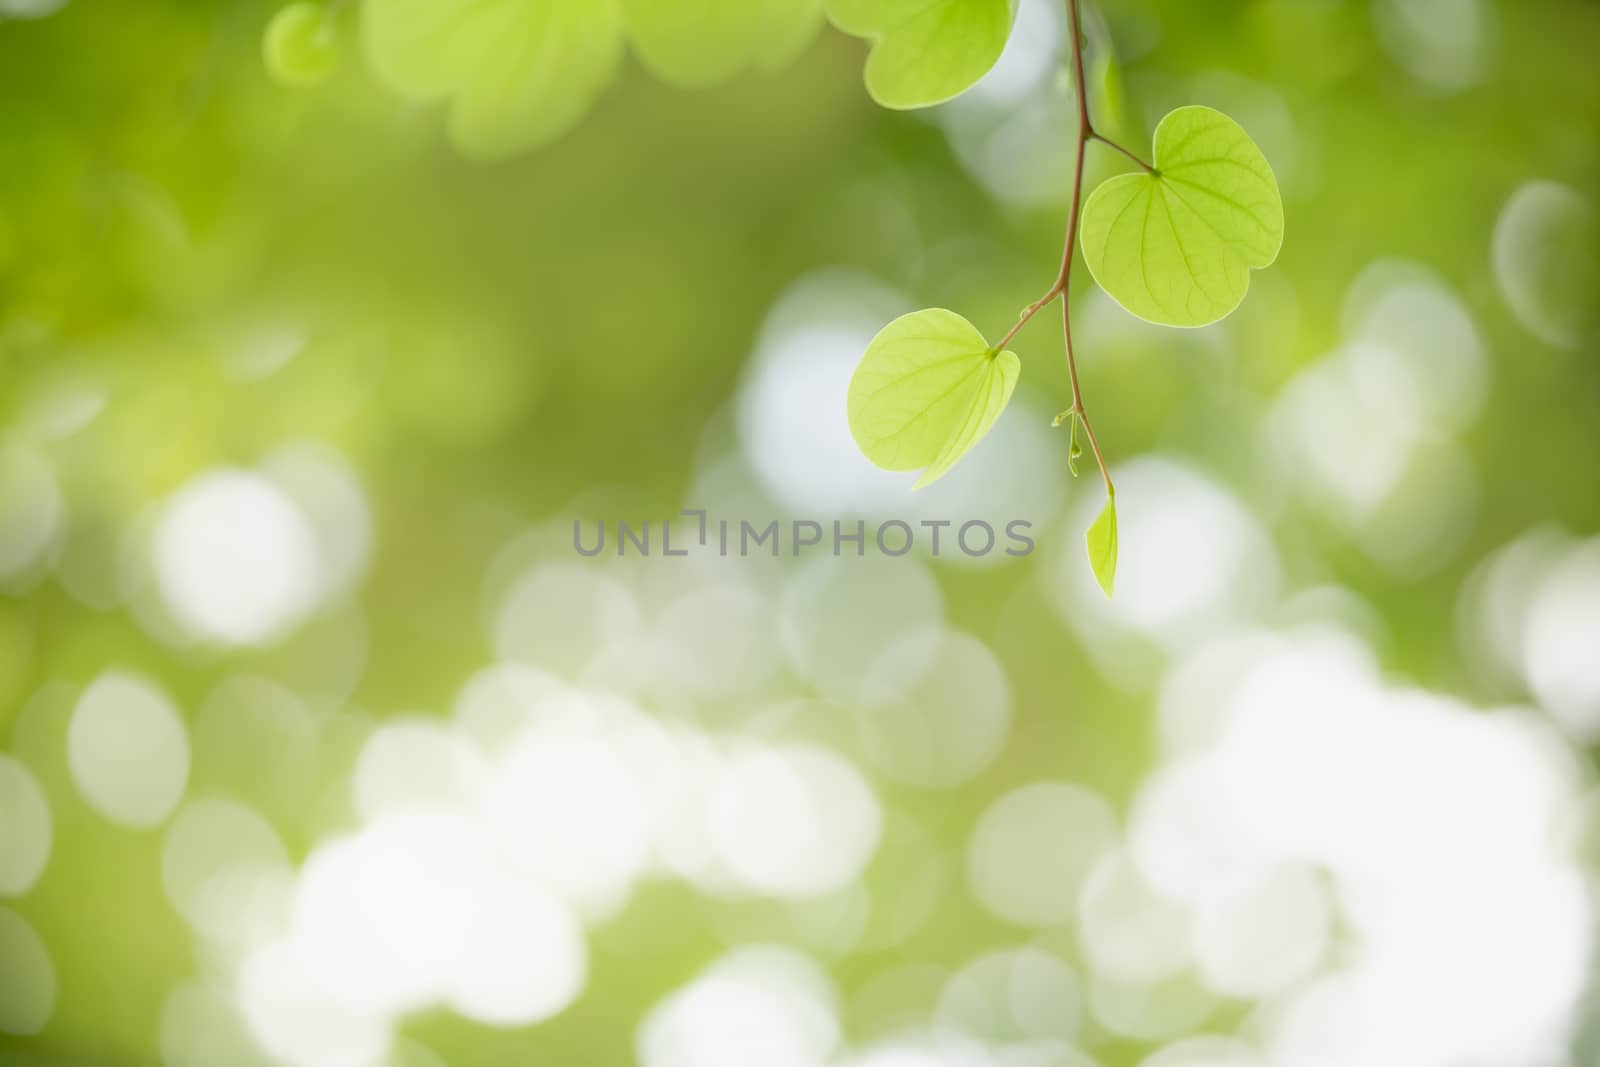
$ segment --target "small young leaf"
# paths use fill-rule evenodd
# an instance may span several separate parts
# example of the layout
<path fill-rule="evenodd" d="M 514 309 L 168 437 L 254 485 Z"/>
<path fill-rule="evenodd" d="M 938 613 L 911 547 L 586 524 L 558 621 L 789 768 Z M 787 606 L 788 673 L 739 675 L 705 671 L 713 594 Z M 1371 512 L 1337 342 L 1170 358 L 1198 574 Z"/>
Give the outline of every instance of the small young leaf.
<path fill-rule="evenodd" d="M 1172 111 L 1159 123 L 1154 138 L 1154 173 L 1125 174 L 1107 180 L 1085 201 L 1080 235 L 1085 262 L 1101 287 L 1131 313 L 1158 324 L 1183 327 L 1203 326 L 1223 318 L 1238 306 L 1248 290 L 1250 269 L 1267 267 L 1275 260 L 1283 238 L 1284 220 L 1280 193 L 1270 165 L 1242 128 L 1226 115 L 1207 107 L 1191 106 Z"/>
<path fill-rule="evenodd" d="M 827 0 L 827 14 L 840 31 L 875 40 L 865 73 L 868 91 L 881 106 L 894 109 L 920 108 L 947 101 L 968 89 L 993 67 L 1005 48 L 1015 16 L 1016 0 Z"/>
<path fill-rule="evenodd" d="M 315 85 L 327 79 L 336 69 L 338 57 L 335 38 L 324 7 L 317 3 L 297 2 L 280 9 L 269 22 L 262 43 L 263 59 L 270 75 L 281 84 L 296 87 Z"/>
<path fill-rule="evenodd" d="M 1113 592 L 1118 556 L 1117 516 L 1114 497 L 1108 496 L 1104 507 L 1086 534 L 1086 544 L 1090 563 L 1096 578 L 1105 594 L 1110 597 Z"/>
<path fill-rule="evenodd" d="M 982 334 L 963 317 L 944 309 L 929 309 L 905 315 L 886 326 L 871 342 L 852 379 L 848 396 L 848 416 L 852 433 L 863 454 L 879 467 L 899 471 L 927 468 L 915 487 L 920 488 L 938 479 L 983 438 L 1008 403 L 1020 372 L 1019 360 L 1011 351 L 992 352 Z"/>

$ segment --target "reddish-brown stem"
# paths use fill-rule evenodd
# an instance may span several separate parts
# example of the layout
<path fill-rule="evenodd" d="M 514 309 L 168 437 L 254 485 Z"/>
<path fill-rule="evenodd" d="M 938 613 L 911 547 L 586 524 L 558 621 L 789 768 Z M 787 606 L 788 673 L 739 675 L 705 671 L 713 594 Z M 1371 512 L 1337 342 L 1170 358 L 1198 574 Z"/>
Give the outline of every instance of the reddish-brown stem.
<path fill-rule="evenodd" d="M 1081 423 L 1109 495 L 1114 497 L 1114 487 L 1107 465 L 1084 406 L 1073 347 L 1068 292 L 1075 259 L 1082 200 L 1086 150 L 1090 141 L 1099 141 L 1114 149 L 1153 175 L 1158 172 L 1134 153 L 1095 130 L 1088 110 L 1081 27 L 1078 0 L 1066 0 L 1072 56 L 1072 73 L 1077 115 L 1077 141 L 1069 216 L 1061 264 L 1057 277 L 1045 294 L 1026 308 L 1017 321 L 991 351 L 1001 351 L 1033 317 L 1059 297 L 1062 303 L 1065 350 L 1072 395 L 1072 406 L 1056 420 L 1057 424 L 1069 417 Z"/>
<path fill-rule="evenodd" d="M 1091 129 L 1090 134 L 1090 139 L 1098 141 L 1117 151 L 1150 174 L 1154 175 L 1159 173 L 1156 168 L 1122 145 L 1106 137 L 1095 130 Z"/>
<path fill-rule="evenodd" d="M 1114 497 L 1114 486 L 1102 452 L 1084 406 L 1072 340 L 1069 287 L 1075 256 L 1082 197 L 1082 189 L 1087 143 L 1096 135 L 1091 122 L 1088 107 L 1078 0 L 1066 0 L 1069 17 L 1069 35 L 1072 54 L 1072 68 L 1078 120 L 1077 146 L 1072 197 L 1062 263 L 1054 289 L 1062 294 L 1062 311 L 1065 352 L 1072 395 L 1071 412 L 1082 424 L 1109 495 Z"/>
<path fill-rule="evenodd" d="M 1049 292 L 1028 306 L 1023 312 L 1017 321 L 998 343 L 992 346 L 992 351 L 997 352 L 1004 349 L 1020 330 L 1041 310 L 1057 297 L 1063 291 L 1057 286 L 1052 286 Z"/>

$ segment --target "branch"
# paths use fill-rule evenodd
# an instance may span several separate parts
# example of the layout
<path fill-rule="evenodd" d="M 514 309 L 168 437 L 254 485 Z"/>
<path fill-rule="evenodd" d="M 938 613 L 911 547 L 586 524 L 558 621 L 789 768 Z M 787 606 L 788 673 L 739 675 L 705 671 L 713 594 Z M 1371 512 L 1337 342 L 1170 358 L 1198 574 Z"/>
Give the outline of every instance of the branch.
<path fill-rule="evenodd" d="M 1115 150 L 1151 174 L 1158 172 L 1133 152 L 1094 129 L 1088 108 L 1081 25 L 1078 0 L 1066 0 L 1072 56 L 1072 73 L 1077 115 L 1076 147 L 1071 202 L 1062 258 L 1057 277 L 1046 293 L 1023 310 L 1016 323 L 991 350 L 996 352 L 1003 350 L 1023 327 L 1042 310 L 1059 297 L 1062 302 L 1065 351 L 1072 394 L 1072 406 L 1055 420 L 1056 426 L 1070 418 L 1082 425 L 1109 495 L 1114 498 L 1114 488 L 1107 465 L 1084 406 L 1072 341 L 1069 290 L 1072 271 L 1075 264 L 1087 145 L 1092 141 L 1098 141 Z"/>
<path fill-rule="evenodd" d="M 1112 143 L 1096 133 L 1089 116 L 1078 0 L 1066 0 L 1069 19 L 1069 35 L 1072 53 L 1072 67 L 1078 119 L 1077 146 L 1072 197 L 1061 268 L 1054 289 L 1062 295 L 1063 336 L 1072 395 L 1071 415 L 1081 422 L 1107 489 L 1108 495 L 1114 497 L 1114 486 L 1102 452 L 1089 420 L 1083 400 L 1072 340 L 1069 289 L 1071 275 L 1075 261 L 1087 145 L 1092 138 Z M 1113 145 L 1131 158 L 1138 160 L 1132 153 Z"/>

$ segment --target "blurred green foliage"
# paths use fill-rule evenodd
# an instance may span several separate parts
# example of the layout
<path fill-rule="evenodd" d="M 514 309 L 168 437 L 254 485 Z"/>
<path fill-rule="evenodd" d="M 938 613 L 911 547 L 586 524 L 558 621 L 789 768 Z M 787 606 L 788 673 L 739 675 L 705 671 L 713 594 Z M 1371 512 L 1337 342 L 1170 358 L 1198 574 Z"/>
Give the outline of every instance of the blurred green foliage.
<path fill-rule="evenodd" d="M 78 536 L 111 544 L 157 500 L 208 467 L 251 465 L 278 443 L 310 437 L 333 446 L 362 471 L 380 537 L 360 597 L 367 630 L 365 668 L 345 697 L 371 716 L 447 707 L 464 679 L 493 657 L 482 619 L 486 564 L 535 517 L 570 514 L 575 499 L 625 515 L 672 515 L 683 502 L 705 441 L 728 435 L 726 408 L 767 312 L 794 280 L 820 268 L 851 267 L 885 279 L 923 306 L 952 306 L 996 337 L 1058 262 L 1065 201 L 1021 207 L 993 198 L 926 117 L 879 110 L 861 86 L 864 43 L 827 30 L 788 65 L 692 90 L 665 85 L 627 57 L 580 121 L 550 147 L 488 163 L 466 158 L 450 144 L 445 105 L 404 100 L 374 79 L 359 42 L 362 0 L 337 13 L 340 64 L 323 83 L 301 90 L 275 84 L 260 57 L 273 4 L 227 0 L 73 1 L 47 18 L 0 20 L 0 427 L 22 426 L 51 384 L 83 373 L 111 383 L 114 400 L 86 430 L 50 447 Z M 1535 525 L 1600 529 L 1600 352 L 1592 341 L 1565 350 L 1539 340 L 1506 308 L 1491 267 L 1489 239 L 1506 198 L 1530 178 L 1554 179 L 1600 203 L 1600 6 L 1579 0 L 1495 4 L 1479 78 L 1450 92 L 1416 78 L 1374 27 L 1373 5 L 1322 0 L 1107 0 L 1096 6 L 1097 112 L 1118 112 L 1134 141 L 1171 107 L 1190 102 L 1283 118 L 1282 138 L 1259 138 L 1282 177 L 1289 240 L 1224 331 L 1232 359 L 1183 336 L 1108 331 L 1084 353 L 1084 384 L 1102 441 L 1120 457 L 1156 450 L 1191 459 L 1262 503 L 1291 588 L 1339 584 L 1377 610 L 1383 665 L 1419 682 L 1487 700 L 1453 633 L 1458 589 L 1477 560 Z M 1260 418 L 1283 385 L 1346 339 L 1342 313 L 1352 279 L 1381 258 L 1427 266 L 1469 307 L 1493 365 L 1487 406 L 1462 436 L 1480 499 L 1449 558 L 1416 570 L 1381 567 L 1325 514 L 1293 504 L 1271 478 Z M 61 1004 L 42 1036 L 0 1040 L 0 1064 L 158 1063 L 155 1021 L 168 986 L 194 971 L 188 935 L 161 896 L 158 841 L 120 832 L 66 802 L 55 804 L 56 846 L 43 881 L 15 907 L 51 945 L 61 977 Z M 941 573 L 951 618 L 988 641 L 1008 673 L 1018 717 L 1004 758 L 963 792 L 896 796 L 949 844 L 963 839 L 981 806 L 1008 782 L 1066 776 L 1125 801 L 1153 757 L 1149 706 L 1109 682 L 1048 606 L 1041 563 Z M 662 885 L 604 931 L 589 988 L 605 990 L 534 1033 L 492 1033 L 440 1015 L 408 1026 L 459 1067 L 551 1058 L 574 1064 L 625 1062 L 634 1018 L 713 954 L 715 928 L 763 922 L 763 906 L 710 902 Z M 233 673 L 315 673 L 336 626 L 314 622 L 278 647 L 225 653 L 168 648 L 125 611 L 98 609 L 53 580 L 0 595 L 0 740 L 54 681 L 85 682 L 111 663 L 154 677 L 187 709 Z M 935 921 L 896 953 L 953 964 L 997 937 L 952 891 Z M 1024 391 L 1054 412 L 1069 394 L 1054 323 L 1034 324 L 1017 336 Z M 303 823 L 279 826 L 299 858 L 329 822 L 315 797 Z M 271 350 L 283 322 L 304 330 L 303 349 L 278 370 Z M 1426 471 L 1415 499 L 1396 502 L 1398 528 L 1429 501 Z M 850 987 L 882 960 L 846 959 L 836 976 Z M 672 70 L 684 54 L 663 40 L 643 65 Z M 1068 478 L 1065 432 L 1056 454 L 1034 458 Z M 77 545 L 110 572 L 114 551 Z"/>

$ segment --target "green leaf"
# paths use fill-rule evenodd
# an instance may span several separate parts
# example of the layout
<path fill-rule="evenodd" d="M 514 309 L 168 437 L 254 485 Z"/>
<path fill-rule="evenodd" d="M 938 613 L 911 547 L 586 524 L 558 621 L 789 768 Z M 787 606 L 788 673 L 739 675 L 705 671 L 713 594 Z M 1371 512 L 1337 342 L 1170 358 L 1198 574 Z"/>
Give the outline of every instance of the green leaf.
<path fill-rule="evenodd" d="M 263 59 L 270 75 L 281 84 L 296 87 L 315 85 L 327 79 L 336 70 L 338 58 L 335 36 L 323 5 L 307 2 L 291 4 L 277 11 L 268 24 L 262 42 Z"/>
<path fill-rule="evenodd" d="M 1101 512 L 1087 532 L 1085 539 L 1090 563 L 1096 578 L 1105 594 L 1110 597 L 1113 593 L 1118 557 L 1118 541 L 1117 518 L 1114 496 L 1108 496 Z"/>
<path fill-rule="evenodd" d="M 450 139 L 464 154 L 479 158 L 500 158 L 554 140 L 577 122 L 615 71 L 622 48 L 622 25 L 618 5 L 610 0 L 362 0 L 364 37 L 368 58 L 379 77 L 400 94 L 419 100 L 448 99 Z"/>
<path fill-rule="evenodd" d="M 641 63 L 663 81 L 684 87 L 713 85 L 752 65 L 767 68 L 779 66 L 798 55 L 814 38 L 822 20 L 821 0 L 620 0 L 625 22 Z"/>
<path fill-rule="evenodd" d="M 916 488 L 935 482 L 984 437 L 1007 404 L 1020 374 L 1020 361 L 1011 351 L 992 352 L 982 334 L 963 317 L 944 309 L 929 309 L 905 315 L 886 326 L 871 342 L 852 379 L 847 402 L 851 431 L 862 452 L 879 467 L 897 471 L 926 468 Z"/>
<path fill-rule="evenodd" d="M 1085 202 L 1080 233 L 1085 262 L 1102 288 L 1131 313 L 1160 325 L 1201 327 L 1223 318 L 1238 306 L 1248 291 L 1250 269 L 1267 267 L 1275 260 L 1283 238 L 1284 222 L 1280 193 L 1270 165 L 1242 128 L 1226 115 L 1207 107 L 1189 106 L 1172 111 L 1159 123 L 1154 138 L 1154 173 L 1125 174 L 1105 181 Z"/>
<path fill-rule="evenodd" d="M 866 68 L 866 84 L 871 95 L 880 105 L 895 109 L 919 108 L 943 102 L 963 93 L 992 68 L 1004 49 L 1014 22 L 1016 0 L 827 0 L 827 13 L 835 25 L 846 33 L 872 39 L 875 43 Z"/>

